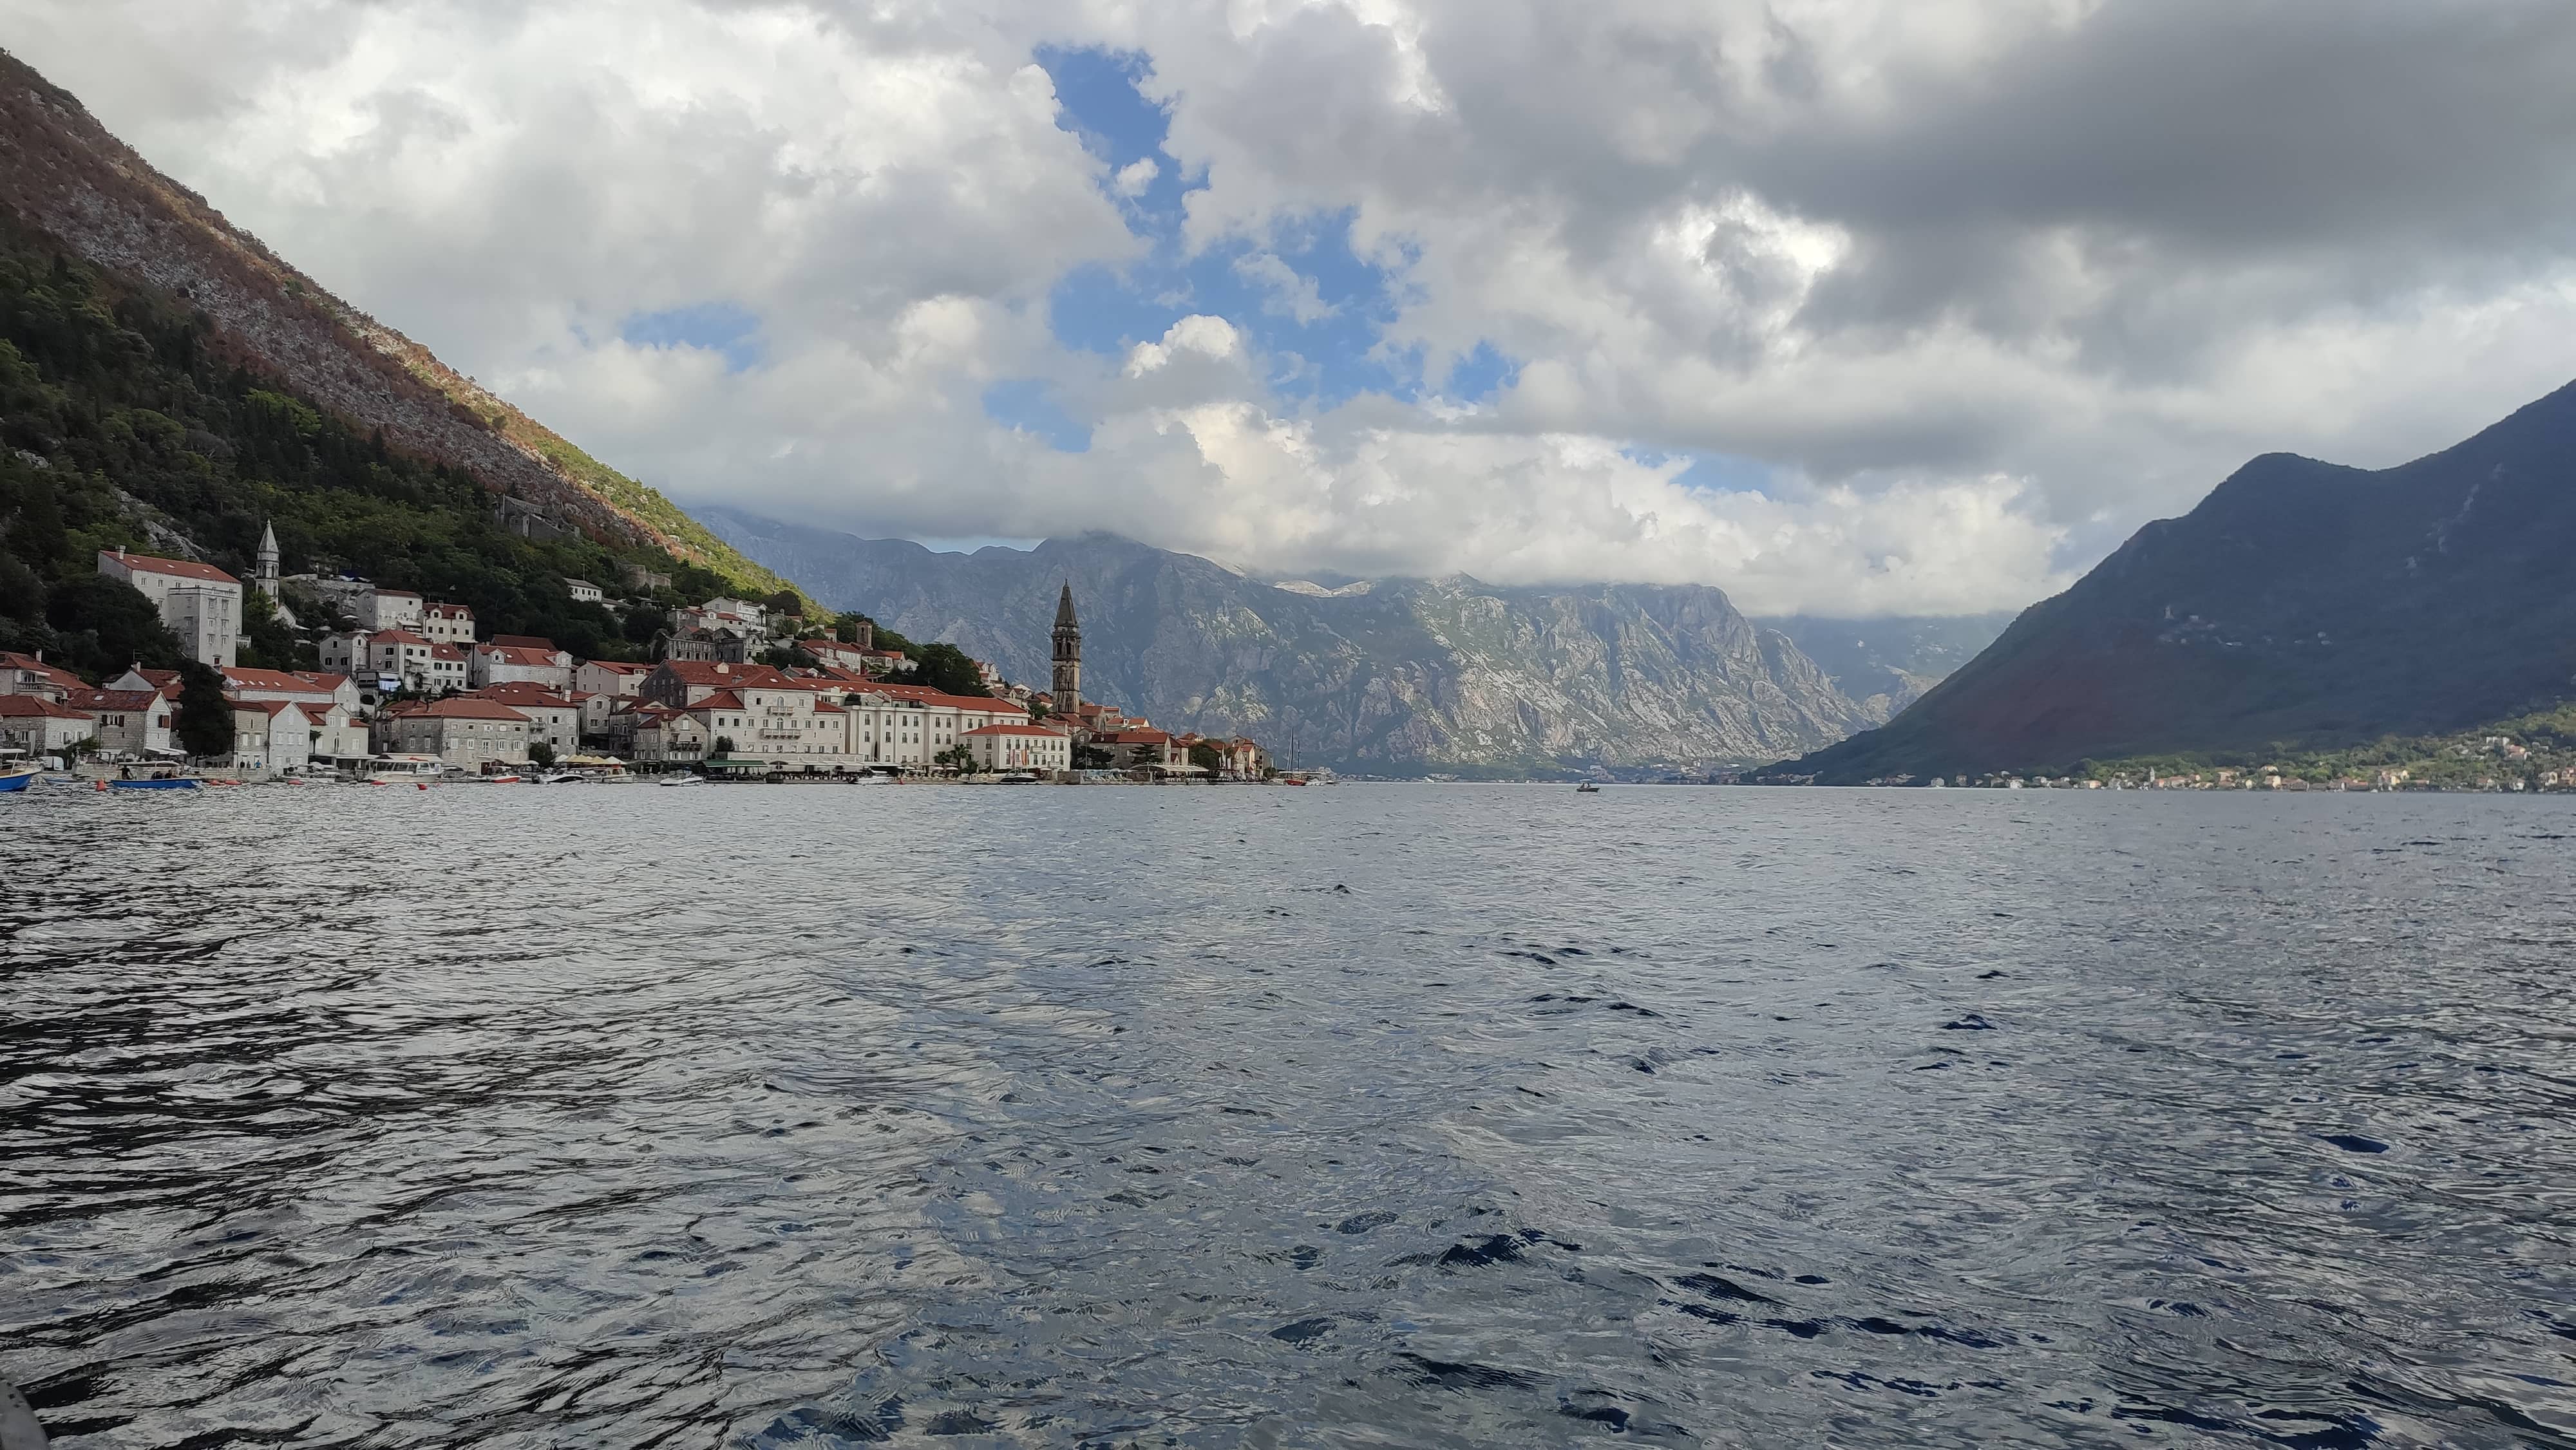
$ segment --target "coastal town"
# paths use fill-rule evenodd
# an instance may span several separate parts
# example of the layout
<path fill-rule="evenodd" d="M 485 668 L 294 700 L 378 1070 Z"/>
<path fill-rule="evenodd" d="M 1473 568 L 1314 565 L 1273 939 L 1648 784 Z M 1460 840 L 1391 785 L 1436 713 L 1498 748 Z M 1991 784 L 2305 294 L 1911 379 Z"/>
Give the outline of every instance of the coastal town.
<path fill-rule="evenodd" d="M 1049 638 L 1049 688 L 1033 690 L 974 660 L 971 681 L 921 682 L 915 657 L 878 646 L 874 622 L 846 614 L 816 624 L 771 602 L 722 597 L 666 612 L 645 660 L 582 659 L 542 637 L 479 633 L 471 608 L 350 576 L 282 575 L 274 532 L 265 532 L 249 582 L 199 561 L 102 551 L 97 569 L 148 598 L 186 657 L 210 670 L 232 730 L 223 750 L 189 750 L 182 724 L 187 671 L 139 666 L 94 683 L 38 656 L 0 651 L 0 771 L 47 767 L 118 783 L 220 776 L 230 779 L 611 779 L 640 774 L 675 780 L 791 781 L 940 779 L 1032 782 L 1247 783 L 1279 778 L 1255 740 L 1169 731 L 1081 694 L 1081 629 L 1070 582 L 1062 588 Z M 254 590 L 263 607 L 312 611 L 318 669 L 281 670 L 240 666 L 244 609 Z M 601 602 L 600 585 L 570 578 L 563 583 L 575 601 Z"/>

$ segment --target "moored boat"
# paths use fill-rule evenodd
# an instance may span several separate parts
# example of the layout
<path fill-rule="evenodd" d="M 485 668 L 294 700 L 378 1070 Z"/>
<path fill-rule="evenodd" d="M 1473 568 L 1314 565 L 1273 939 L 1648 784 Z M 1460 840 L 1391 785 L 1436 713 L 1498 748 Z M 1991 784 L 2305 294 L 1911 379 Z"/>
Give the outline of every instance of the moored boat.
<path fill-rule="evenodd" d="M 24 792 L 41 772 L 35 766 L 17 769 L 0 769 L 0 792 Z"/>
<path fill-rule="evenodd" d="M 148 778 L 111 780 L 104 783 L 112 790 L 196 790 L 203 784 L 198 778 L 175 776 L 161 776 Z"/>

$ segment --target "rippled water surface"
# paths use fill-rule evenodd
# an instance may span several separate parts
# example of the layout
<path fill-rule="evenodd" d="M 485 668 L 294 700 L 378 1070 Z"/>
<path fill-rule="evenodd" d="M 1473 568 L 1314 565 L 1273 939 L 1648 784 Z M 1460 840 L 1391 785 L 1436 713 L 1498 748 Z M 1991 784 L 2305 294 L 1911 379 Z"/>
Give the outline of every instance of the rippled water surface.
<path fill-rule="evenodd" d="M 65 1446 L 1559 1445 L 1624 1437 L 1734 1445 L 2576 1445 L 2576 804 L 2560 799 L 1342 786 L 1334 789 L 259 789 L 198 796 L 0 798 L 0 1363 Z"/>

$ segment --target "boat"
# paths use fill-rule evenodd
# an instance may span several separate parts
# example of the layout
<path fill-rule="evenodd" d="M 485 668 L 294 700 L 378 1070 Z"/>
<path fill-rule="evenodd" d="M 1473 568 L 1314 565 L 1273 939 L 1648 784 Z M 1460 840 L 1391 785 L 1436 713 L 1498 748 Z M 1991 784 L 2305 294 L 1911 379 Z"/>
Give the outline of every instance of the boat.
<path fill-rule="evenodd" d="M 22 792 L 28 789 L 33 780 L 41 773 L 35 766 L 22 768 L 0 771 L 0 792 Z"/>
<path fill-rule="evenodd" d="M 1601 787 L 1596 783 L 1587 781 L 1579 784 L 1576 788 L 1577 793 L 1599 793 Z"/>
<path fill-rule="evenodd" d="M 104 783 L 112 790 L 197 790 L 202 783 L 196 778 L 173 776 L 151 778 L 110 780 Z"/>
<path fill-rule="evenodd" d="M 693 774 L 681 774 L 663 777 L 658 784 L 666 787 L 701 785 L 705 783 L 704 778 Z"/>

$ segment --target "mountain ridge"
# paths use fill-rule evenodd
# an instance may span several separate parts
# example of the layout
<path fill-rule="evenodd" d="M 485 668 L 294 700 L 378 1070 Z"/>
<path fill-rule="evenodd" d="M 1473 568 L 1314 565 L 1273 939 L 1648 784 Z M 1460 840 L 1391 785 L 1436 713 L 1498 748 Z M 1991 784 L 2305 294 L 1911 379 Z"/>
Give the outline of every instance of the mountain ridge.
<path fill-rule="evenodd" d="M 710 505 L 698 513 L 717 532 L 833 607 L 860 610 L 908 636 L 946 638 L 1024 681 L 1046 678 L 1046 630 L 1060 584 L 1072 582 L 1085 628 L 1086 693 L 1179 728 L 1255 734 L 1283 755 L 1360 770 L 1549 775 L 1600 768 L 1641 773 L 1777 759 L 1884 718 L 1845 696 L 1787 634 L 1745 618 L 1715 587 L 1654 585 L 1498 586 L 1466 576 L 1358 581 L 1314 591 L 1098 531 L 1044 542 L 1027 551 L 992 545 L 969 553 L 941 553 L 911 540 L 869 540 Z"/>
<path fill-rule="evenodd" d="M 2070 589 L 2023 612 L 1989 648 L 1884 726 L 1781 767 L 1779 773 L 1835 783 L 1876 778 L 2067 769 L 2084 760 L 2184 752 L 2352 745 L 2383 735 L 2436 733 L 2513 715 L 2576 693 L 2576 588 L 2566 562 L 2576 555 L 2576 383 L 2568 384 L 2455 445 L 2386 469 L 2365 470 L 2284 453 L 2261 454 L 2227 477 L 2184 516 L 2147 523 Z"/>

